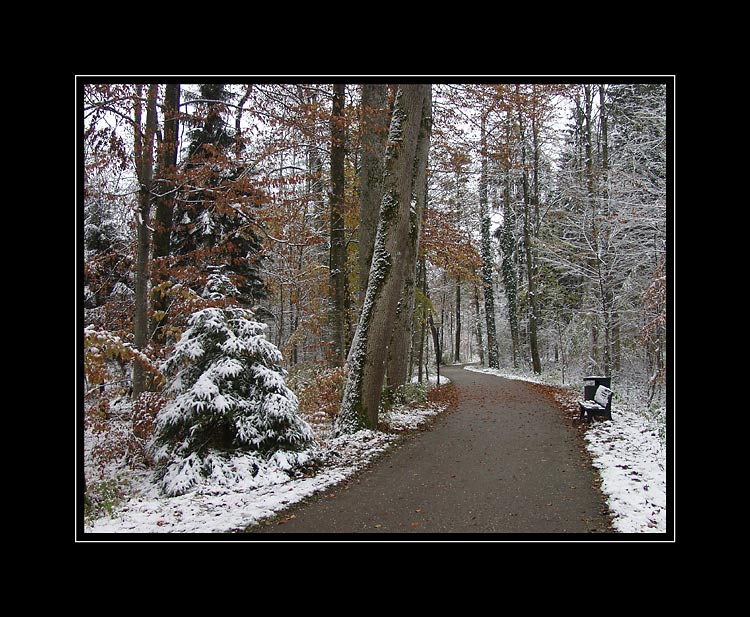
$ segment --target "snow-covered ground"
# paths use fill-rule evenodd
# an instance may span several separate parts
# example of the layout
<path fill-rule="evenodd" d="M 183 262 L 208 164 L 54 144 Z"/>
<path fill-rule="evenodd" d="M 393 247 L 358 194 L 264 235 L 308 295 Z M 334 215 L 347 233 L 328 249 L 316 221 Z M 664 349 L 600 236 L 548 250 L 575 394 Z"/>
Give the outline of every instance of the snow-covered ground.
<path fill-rule="evenodd" d="M 663 421 L 639 408 L 637 402 L 625 396 L 614 394 L 612 421 L 593 421 L 585 434 L 588 449 L 602 479 L 602 488 L 614 517 L 614 524 L 617 531 L 624 533 L 666 533 L 668 516 L 671 509 L 667 501 L 667 457 L 666 438 Z M 507 378 L 548 383 L 541 379 L 535 379 L 526 375 L 522 377 L 501 370 L 473 367 L 467 369 L 496 375 Z M 558 401 L 563 405 L 570 405 L 570 396 Z"/>
<path fill-rule="evenodd" d="M 365 430 L 335 438 L 322 434 L 318 435 L 318 453 L 321 463 L 314 476 L 291 478 L 278 467 L 268 466 L 230 488 L 207 485 L 177 497 L 165 497 L 159 494 L 152 480 L 151 473 L 146 471 L 136 472 L 123 467 L 119 469 L 120 480 L 126 487 L 128 499 L 114 508 L 111 514 L 85 523 L 84 533 L 221 533 L 241 530 L 347 478 L 372 461 L 395 442 L 399 432 L 417 428 L 445 409 L 444 405 L 425 403 L 419 407 L 399 406 L 384 415 L 383 420 L 390 428 L 390 432 Z M 441 385 L 449 381 L 441 378 Z"/>
<path fill-rule="evenodd" d="M 313 475 L 291 479 L 278 468 L 269 467 L 231 488 L 206 486 L 177 497 L 165 497 L 158 494 L 149 472 L 120 470 L 120 481 L 127 486 L 127 500 L 117 505 L 110 514 L 86 523 L 84 533 L 228 533 L 243 529 L 347 478 L 379 456 L 397 440 L 397 431 L 416 428 L 445 409 L 433 403 L 418 408 L 400 407 L 392 410 L 386 420 L 394 432 L 364 431 L 337 438 L 318 435 L 322 463 Z M 663 426 L 639 410 L 629 401 L 616 400 L 613 404 L 613 421 L 594 421 L 586 434 L 588 448 L 602 478 L 602 488 L 608 499 L 617 531 L 625 533 L 667 533 L 667 517 L 670 507 L 667 502 L 666 449 Z M 510 378 L 520 377 L 494 370 L 466 367 Z"/>
<path fill-rule="evenodd" d="M 395 440 L 395 435 L 371 431 L 360 431 L 350 436 L 324 441 L 321 446 L 332 462 L 313 476 L 291 479 L 279 470 L 271 468 L 264 470 L 231 488 L 205 486 L 176 497 L 160 496 L 146 473 L 131 478 L 131 498 L 116 509 L 111 517 L 105 516 L 85 525 L 84 533 L 220 533 L 240 530 L 346 478 L 386 449 Z"/>

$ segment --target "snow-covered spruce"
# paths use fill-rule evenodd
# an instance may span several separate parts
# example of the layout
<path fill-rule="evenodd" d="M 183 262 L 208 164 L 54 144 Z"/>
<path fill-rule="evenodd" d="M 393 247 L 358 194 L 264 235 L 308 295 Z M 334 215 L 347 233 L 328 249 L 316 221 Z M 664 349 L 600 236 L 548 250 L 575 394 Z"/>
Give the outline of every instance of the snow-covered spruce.
<path fill-rule="evenodd" d="M 309 425 L 297 414 L 298 402 L 293 392 L 286 387 L 281 355 L 277 348 L 265 338 L 265 325 L 254 321 L 252 312 L 239 308 L 208 308 L 192 315 L 187 329 L 163 367 L 168 379 L 167 391 L 170 401 L 157 416 L 153 455 L 159 467 L 158 476 L 161 490 L 168 495 L 179 495 L 204 482 L 228 486 L 242 481 L 262 467 L 274 465 L 289 473 L 312 458 L 313 433 Z"/>

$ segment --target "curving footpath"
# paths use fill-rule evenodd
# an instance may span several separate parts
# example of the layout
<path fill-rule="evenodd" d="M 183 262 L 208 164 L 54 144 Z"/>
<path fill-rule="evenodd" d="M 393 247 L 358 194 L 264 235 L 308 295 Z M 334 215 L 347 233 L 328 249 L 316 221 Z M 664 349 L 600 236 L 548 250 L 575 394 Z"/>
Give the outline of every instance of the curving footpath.
<path fill-rule="evenodd" d="M 604 497 L 597 488 L 597 479 L 576 429 L 565 418 L 562 411 L 526 383 L 464 370 L 460 367 L 443 367 L 443 372 L 457 388 L 457 408 L 441 415 L 431 428 L 403 441 L 371 466 L 348 481 L 301 504 L 280 516 L 284 523 L 249 527 L 248 532 L 258 534 L 314 534 L 310 539 L 330 540 L 318 534 L 374 534 L 369 538 L 358 535 L 357 539 L 386 539 L 387 534 L 546 534 L 586 534 L 611 532 L 611 522 Z M 450 540 L 454 537 L 441 535 L 437 540 Z M 469 539 L 486 540 L 487 536 L 475 536 Z M 296 535 L 287 539 L 301 539 Z"/>

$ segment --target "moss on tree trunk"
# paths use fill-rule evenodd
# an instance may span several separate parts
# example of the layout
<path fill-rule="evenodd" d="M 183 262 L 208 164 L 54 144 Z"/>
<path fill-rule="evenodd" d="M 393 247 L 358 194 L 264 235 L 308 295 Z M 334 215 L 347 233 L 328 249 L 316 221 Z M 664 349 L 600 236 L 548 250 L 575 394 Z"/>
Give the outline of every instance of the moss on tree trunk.
<path fill-rule="evenodd" d="M 412 199 L 415 183 L 415 167 L 421 134 L 423 139 L 429 139 L 429 133 L 422 132 L 423 117 L 431 115 L 431 85 L 405 84 L 398 87 L 385 158 L 383 193 L 372 261 L 364 304 L 348 360 L 348 375 L 341 411 L 336 423 L 336 433 L 353 432 L 361 428 L 373 428 L 377 426 L 379 408 L 393 328 L 407 273 L 413 269 L 416 252 L 411 256 L 409 249 L 410 235 L 414 233 L 412 213 Z"/>

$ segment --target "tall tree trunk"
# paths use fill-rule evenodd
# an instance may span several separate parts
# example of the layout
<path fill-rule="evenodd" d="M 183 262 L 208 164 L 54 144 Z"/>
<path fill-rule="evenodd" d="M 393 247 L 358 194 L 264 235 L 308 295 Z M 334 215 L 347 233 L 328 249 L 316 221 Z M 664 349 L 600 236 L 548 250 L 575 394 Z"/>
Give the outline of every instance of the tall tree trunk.
<path fill-rule="evenodd" d="M 590 239 L 592 252 L 590 259 L 591 268 L 595 272 L 600 273 L 597 220 L 596 194 L 594 173 L 593 148 L 592 144 L 593 122 L 593 95 L 590 85 L 584 85 L 584 169 L 591 218 Z M 596 364 L 600 364 L 598 321 L 597 315 L 591 315 L 591 357 Z M 602 280 L 598 274 L 599 282 Z"/>
<path fill-rule="evenodd" d="M 429 133 L 420 129 L 426 121 L 431 126 L 430 85 L 403 84 L 398 87 L 385 156 L 384 191 L 379 214 L 379 221 L 366 296 L 349 356 L 349 371 L 340 413 L 336 421 L 336 433 L 353 432 L 364 427 L 373 428 L 377 426 L 378 413 L 391 337 L 406 274 L 415 266 L 401 257 L 406 253 L 412 235 L 420 236 L 421 217 L 414 217 L 412 207 L 415 179 L 414 171 L 420 144 L 420 137 L 429 139 Z"/>
<path fill-rule="evenodd" d="M 157 194 L 153 230 L 153 251 L 152 260 L 155 262 L 170 255 L 170 240 L 175 199 L 176 183 L 175 177 L 178 151 L 179 117 L 180 84 L 167 84 L 165 88 L 164 101 L 163 139 L 159 145 L 157 153 Z M 161 330 L 165 319 L 164 313 L 167 309 L 167 298 L 160 293 L 154 300 L 154 318 L 150 329 L 156 340 L 163 343 L 165 338 Z M 166 279 L 166 264 L 162 264 L 159 270 L 155 270 L 152 276 L 152 284 L 156 285 Z"/>
<path fill-rule="evenodd" d="M 479 194 L 481 237 L 482 277 L 484 294 L 485 312 L 487 331 L 487 347 L 488 367 L 493 368 L 499 368 L 498 346 L 496 335 L 495 307 L 494 298 L 493 271 L 494 262 L 490 236 L 490 220 L 488 198 L 488 157 L 486 131 L 486 112 L 482 112 L 481 121 L 481 168 L 479 188 Z"/>
<path fill-rule="evenodd" d="M 479 299 L 479 288 L 475 283 L 474 288 L 474 307 L 476 319 L 476 334 L 480 364 L 484 365 L 485 352 L 484 351 L 484 339 L 482 327 L 481 313 Z"/>
<path fill-rule="evenodd" d="M 140 85 L 138 89 L 135 111 L 136 130 L 135 141 L 135 155 L 136 169 L 139 185 L 137 220 L 137 245 L 135 283 L 134 341 L 136 349 L 143 350 L 147 344 L 148 324 L 148 293 L 150 242 L 150 217 L 152 190 L 154 155 L 154 138 L 156 131 L 156 109 L 158 84 L 149 84 L 147 96 L 145 133 L 142 125 L 142 112 L 140 98 Z M 133 368 L 133 397 L 134 401 L 145 389 L 145 372 L 141 363 L 135 360 Z"/>
<path fill-rule="evenodd" d="M 461 326 L 461 279 L 459 275 L 456 281 L 455 301 L 456 309 L 456 319 L 455 340 L 454 357 L 453 359 L 455 363 L 459 363 L 460 361 Z"/>
<path fill-rule="evenodd" d="M 614 311 L 614 295 L 613 284 L 610 277 L 605 274 L 602 278 L 602 301 L 605 323 L 605 344 L 604 371 L 607 376 L 611 373 L 613 366 L 619 363 L 616 358 L 619 354 L 619 349 L 615 350 L 615 347 L 619 347 L 619 328 L 615 326 L 616 318 Z M 601 84 L 599 88 L 599 110 L 601 133 L 600 137 L 602 164 L 600 187 L 602 204 L 606 215 L 610 215 L 609 192 L 609 187 L 608 125 L 605 84 Z M 605 242 L 609 243 L 608 237 Z M 602 257 L 606 259 L 606 254 Z"/>
<path fill-rule="evenodd" d="M 511 184 L 510 174 L 506 172 L 503 196 L 503 223 L 501 231 L 502 271 L 503 281 L 507 299 L 507 305 L 508 317 L 511 334 L 513 367 L 518 368 L 519 331 L 518 316 L 518 301 L 517 278 L 515 272 L 514 256 L 515 250 L 515 237 L 514 233 L 515 221 L 515 215 L 510 197 L 511 193 Z"/>
<path fill-rule="evenodd" d="M 332 188 L 330 198 L 330 240 L 329 277 L 330 290 L 329 325 L 329 353 L 330 363 L 335 366 L 342 365 L 346 358 L 345 337 L 346 256 L 344 218 L 345 147 L 344 84 L 334 84 L 333 105 L 331 119 L 331 180 Z"/>
<path fill-rule="evenodd" d="M 427 302 L 428 294 L 427 283 L 426 260 L 423 251 L 418 264 L 419 279 L 421 284 L 422 301 L 420 305 L 421 310 L 420 315 L 419 342 L 418 361 L 418 383 L 423 384 L 423 367 L 425 352 L 425 343 L 428 307 Z"/>
<path fill-rule="evenodd" d="M 440 385 L 440 368 L 442 353 L 440 338 L 440 329 L 435 325 L 431 311 L 429 317 L 429 321 L 430 329 L 432 333 L 434 350 L 435 350 L 436 371 L 437 379 L 437 384 Z"/>
<path fill-rule="evenodd" d="M 360 305 L 364 302 L 377 227 L 379 209 L 383 190 L 383 172 L 385 147 L 388 130 L 388 107 L 387 102 L 388 84 L 363 84 L 361 106 L 362 144 L 360 180 L 360 208 L 359 243 Z"/>
<path fill-rule="evenodd" d="M 387 373 L 389 387 L 395 388 L 406 383 L 410 376 L 408 372 L 408 359 L 410 348 L 414 309 L 420 234 L 424 220 L 427 200 L 427 171 L 432 119 L 431 113 L 432 105 L 431 89 L 426 95 L 421 122 L 413 171 L 414 175 L 413 196 L 414 206 L 410 211 L 411 223 L 408 240 L 399 259 L 403 260 L 405 273 L 396 319 L 394 324 L 388 360 Z"/>
<path fill-rule="evenodd" d="M 522 171 L 523 199 L 524 209 L 524 243 L 526 262 L 529 303 L 528 316 L 529 346 L 532 358 L 532 365 L 534 373 L 541 374 L 541 364 L 538 347 L 537 330 L 537 317 L 538 313 L 536 293 L 536 280 L 534 255 L 532 250 L 534 222 L 532 218 L 530 189 L 526 164 L 525 124 L 522 111 L 519 106 L 518 117 L 520 130 L 522 161 L 521 159 Z"/>

